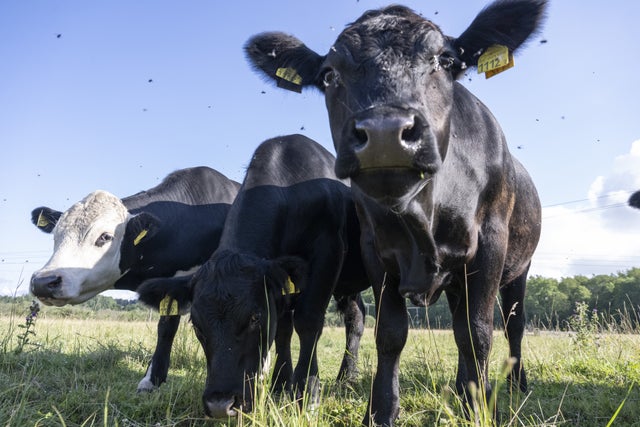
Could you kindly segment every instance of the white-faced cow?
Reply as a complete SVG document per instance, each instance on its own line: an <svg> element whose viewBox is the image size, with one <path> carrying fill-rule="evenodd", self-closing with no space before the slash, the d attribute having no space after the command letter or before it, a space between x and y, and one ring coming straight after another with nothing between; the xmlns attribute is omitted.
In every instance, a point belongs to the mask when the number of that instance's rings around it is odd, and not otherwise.
<svg viewBox="0 0 640 427"><path fill-rule="evenodd" d="M360 230L350 189L343 181L337 179L333 171L335 158L317 143L301 135L291 135L264 141L254 153L241 188L230 210L218 248L210 260L194 274L191 321L206 355L208 372L203 398L206 413L214 417L235 416L239 410L246 412L252 410L255 380L274 341L277 355L273 373L273 386L276 391L292 391L298 399L306 389L310 404L315 404L319 396L319 386L316 347L323 328L325 313L332 295L339 301L347 329L347 347L339 377L348 378L355 375L358 346L363 330L363 307L358 293L369 286L360 252ZM290 342L294 327L300 339L299 357L294 371L291 356Z"/></svg>
<svg viewBox="0 0 640 427"><path fill-rule="evenodd" d="M32 211L32 222L41 230L54 235L54 251L49 261L31 276L30 291L45 304L58 306L81 303L108 289L136 290L143 281L150 278L169 278L191 272L206 261L217 247L227 213L240 185L209 167L196 167L176 171L169 175L156 187L122 199L104 191L95 191L63 213L41 206ZM180 321L180 316L168 310L160 310L157 346L147 373L138 386L138 391L152 390L166 380L172 343ZM187 286L189 276L171 281L176 286ZM184 313L189 310L187 306L178 308Z"/></svg>
<svg viewBox="0 0 640 427"><path fill-rule="evenodd" d="M520 358L524 323L523 301L526 277L541 228L541 211L536 189L522 165L510 155L502 130L488 108L456 81L468 67L477 66L480 55L495 44L513 53L539 28L546 8L546 0L499 0L484 8L459 38L444 35L436 25L401 5L367 12L342 32L326 55L318 55L293 36L280 33L264 33L250 38L244 49L255 68L286 88L315 87L324 93L334 145L337 153L335 172L340 179L350 177L364 241L371 240L376 256L363 255L372 280L384 271L384 283L373 283L379 313L376 339L378 360L370 401L364 424L392 425L399 411L398 377L399 359L407 338L407 315L405 297L432 303L443 290L448 298L459 357L456 387L469 398L467 384L472 381L490 391L486 367L492 340L494 302L500 289L511 355L517 359L510 377L524 390L528 386Z"/></svg>

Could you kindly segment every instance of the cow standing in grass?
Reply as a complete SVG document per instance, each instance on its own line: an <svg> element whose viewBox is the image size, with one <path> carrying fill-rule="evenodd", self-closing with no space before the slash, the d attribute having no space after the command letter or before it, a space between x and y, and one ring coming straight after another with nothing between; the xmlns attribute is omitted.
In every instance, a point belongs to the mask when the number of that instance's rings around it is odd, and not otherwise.
<svg viewBox="0 0 640 427"><path fill-rule="evenodd" d="M444 291L452 313L454 334L459 353L456 389L470 399L468 383L475 383L491 394L486 369L492 341L494 303L500 291L511 355L516 361L509 378L526 391L527 381L520 357L525 322L523 305L527 272L540 235L541 209L536 189L522 165L510 155L503 132L488 108L456 81L468 68L477 66L480 55L496 44L512 54L539 28L546 6L546 0L499 0L485 7L459 38L444 35L436 25L401 5L367 12L342 32L326 55L319 55L292 36L281 33L265 33L252 37L245 46L250 63L281 86L298 91L303 87L315 87L324 93L336 154L335 172L340 179L350 177L362 231L365 263L372 278L384 272L384 281L373 283L378 315L376 342L378 359L370 403L363 424L392 425L399 412L398 374L400 355L406 341L408 324L405 298L427 303L435 301Z"/></svg>
<svg viewBox="0 0 640 427"><path fill-rule="evenodd" d="M205 262L217 247L226 217L240 185L209 167L197 167L175 171L167 176L158 186L122 199L104 191L95 191L63 213L47 207L40 207L32 210L32 222L42 231L54 234L54 251L49 261L32 275L29 289L43 304L58 306L81 303L108 289L119 289L136 291L143 281L152 278L169 278L183 276L171 281L174 287L188 286L189 273ZM158 340L151 363L145 376L138 385L138 391L150 391L165 381L167 376L172 345L180 320L179 312L188 312L188 306L162 309L158 327ZM155 308L159 309L162 298L156 301Z"/></svg>
<svg viewBox="0 0 640 427"><path fill-rule="evenodd" d="M333 170L335 158L317 143L301 135L291 135L267 140L257 148L248 167L242 186L227 218L219 247L208 262L194 275L191 315L192 322L207 358L207 378L203 398L205 410L211 416L224 418L252 410L256 379L274 341L277 355L273 373L273 386L276 391L292 391L299 400L306 391L310 405L317 404L320 393L316 347L323 328L325 313L332 295L337 299L344 315L347 332L347 346L339 378L351 378L355 375L358 346L363 330L363 305L357 293L369 287L360 252L360 230L349 185L335 177ZM294 370L290 346L293 328L299 337L299 356Z"/></svg>

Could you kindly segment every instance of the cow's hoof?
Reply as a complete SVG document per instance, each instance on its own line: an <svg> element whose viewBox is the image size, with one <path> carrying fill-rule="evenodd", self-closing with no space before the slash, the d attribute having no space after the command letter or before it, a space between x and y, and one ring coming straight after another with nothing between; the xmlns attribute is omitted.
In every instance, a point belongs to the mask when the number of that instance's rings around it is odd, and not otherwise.
<svg viewBox="0 0 640 427"><path fill-rule="evenodd" d="M151 381L146 378L143 378L140 382L137 387L137 393L149 393L155 391L157 388Z"/></svg>

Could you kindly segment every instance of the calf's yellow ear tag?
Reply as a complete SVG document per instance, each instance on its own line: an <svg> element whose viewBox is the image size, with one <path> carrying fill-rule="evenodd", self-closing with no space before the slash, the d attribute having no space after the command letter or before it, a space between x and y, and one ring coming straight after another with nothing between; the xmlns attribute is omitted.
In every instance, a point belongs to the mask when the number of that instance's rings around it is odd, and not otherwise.
<svg viewBox="0 0 640 427"><path fill-rule="evenodd" d="M143 238L147 235L148 231L147 229L143 229L137 236L134 240L133 242L134 246L137 246Z"/></svg>
<svg viewBox="0 0 640 427"><path fill-rule="evenodd" d="M44 217L43 212L45 211L41 211L38 217L37 224L36 224L38 228L47 227L45 226L49 225L49 221Z"/></svg>
<svg viewBox="0 0 640 427"><path fill-rule="evenodd" d="M287 277L287 282L286 280L285 286L282 290L282 295L287 295L296 294L300 293L300 290L296 288L295 284L292 281L290 277Z"/></svg>
<svg viewBox="0 0 640 427"><path fill-rule="evenodd" d="M511 68L515 65L513 55L506 46L500 45L493 45L488 48L485 51L478 59L478 64L477 66L479 74L484 73L487 79L506 70Z"/></svg>
<svg viewBox="0 0 640 427"><path fill-rule="evenodd" d="M167 295L160 301L159 310L159 314L162 316L174 316L179 315L179 311L178 302Z"/></svg>
<svg viewBox="0 0 640 427"><path fill-rule="evenodd" d="M298 73L296 69L292 68L278 68L276 71L277 83L278 87L290 90L296 92L301 93L302 89L302 77Z"/></svg>

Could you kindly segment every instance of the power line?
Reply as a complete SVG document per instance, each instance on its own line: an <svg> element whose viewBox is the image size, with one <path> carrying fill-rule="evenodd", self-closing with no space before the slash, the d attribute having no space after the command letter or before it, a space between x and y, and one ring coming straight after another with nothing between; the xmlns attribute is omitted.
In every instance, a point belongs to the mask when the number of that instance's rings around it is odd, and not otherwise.
<svg viewBox="0 0 640 427"><path fill-rule="evenodd" d="M624 192L629 197L634 191L621 190L614 193L609 193L593 198L582 199L564 202L557 203L549 205L543 206L543 208L553 207L566 205L571 204L587 202L594 200L598 200L606 198L613 197L613 196Z"/></svg>

